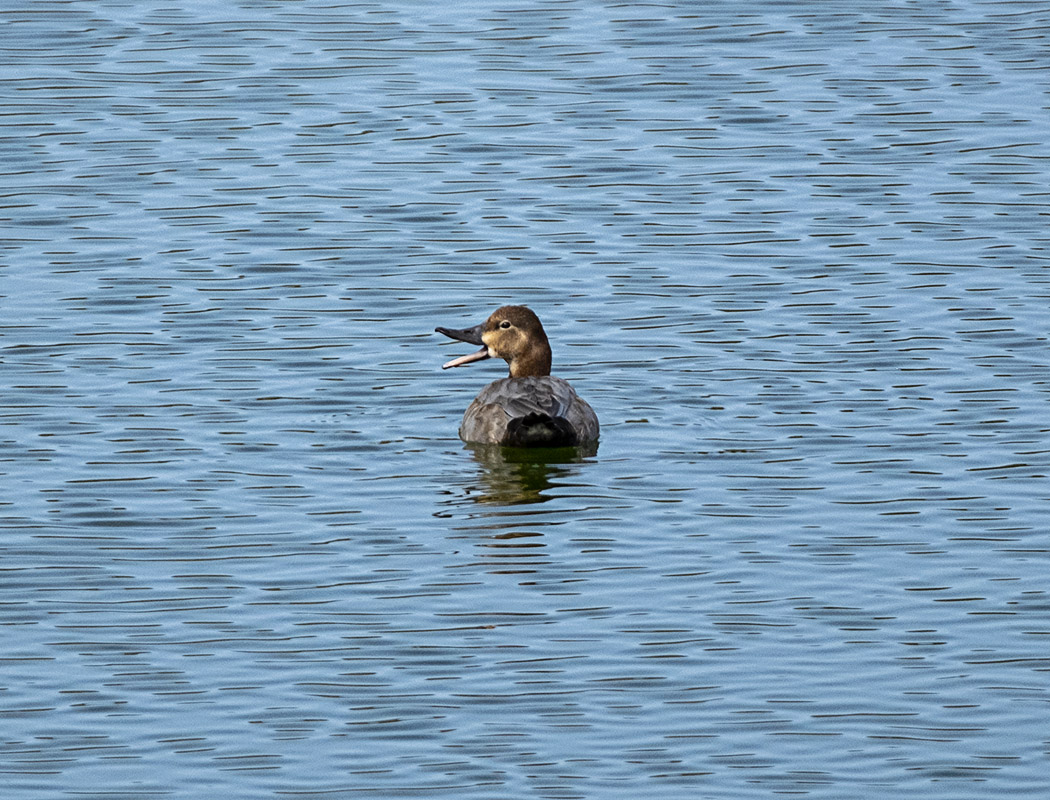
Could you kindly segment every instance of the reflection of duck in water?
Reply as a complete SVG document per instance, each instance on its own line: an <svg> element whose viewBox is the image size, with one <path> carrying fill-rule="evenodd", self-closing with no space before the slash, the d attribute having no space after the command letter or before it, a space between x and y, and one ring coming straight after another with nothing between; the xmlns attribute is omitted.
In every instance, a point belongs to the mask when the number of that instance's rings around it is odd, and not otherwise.
<svg viewBox="0 0 1050 800"><path fill-rule="evenodd" d="M465 412L459 431L460 437L467 442L496 444L520 447L555 447L580 446L595 442L599 435L599 423L591 406L579 397L567 381L550 375L552 353L547 337L536 314L524 306L505 306L498 309L483 323L468 329L459 330L437 327L438 332L455 339L482 346L480 351L447 362L442 368L449 368L493 357L504 358L509 364L509 377L492 382L481 391Z"/></svg>
<svg viewBox="0 0 1050 800"><path fill-rule="evenodd" d="M474 477L460 475L460 485L466 489L463 498L478 503L509 506L547 502L558 495L548 493L557 484L572 483L573 464L579 464L585 457L594 455L595 444L590 452L585 452L585 448L565 448L551 449L537 448L521 449L493 444L472 444L467 447L479 469Z"/></svg>

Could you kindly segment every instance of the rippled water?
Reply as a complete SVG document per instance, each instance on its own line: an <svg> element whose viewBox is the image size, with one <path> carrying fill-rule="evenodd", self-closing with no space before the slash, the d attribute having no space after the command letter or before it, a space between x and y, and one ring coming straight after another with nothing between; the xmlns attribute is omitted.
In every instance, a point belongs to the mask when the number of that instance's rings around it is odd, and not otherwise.
<svg viewBox="0 0 1050 800"><path fill-rule="evenodd" d="M603 4L572 0L541 4L41 2L9 2L0 13L0 376L0 768L7 798L621 797L1044 798L1050 751L1050 482L1050 6L1036 2ZM455 435L463 408L501 370L492 361L441 374L439 364L466 349L432 333L434 325L467 326L507 301L535 307L555 344L555 366L595 407L604 425L598 453L552 464L464 447Z"/></svg>

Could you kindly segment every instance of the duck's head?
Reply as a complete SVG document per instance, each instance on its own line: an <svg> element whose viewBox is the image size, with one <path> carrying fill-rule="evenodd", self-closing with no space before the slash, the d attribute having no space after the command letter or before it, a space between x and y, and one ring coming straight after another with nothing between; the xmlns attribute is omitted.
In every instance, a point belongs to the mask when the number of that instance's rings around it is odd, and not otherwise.
<svg viewBox="0 0 1050 800"><path fill-rule="evenodd" d="M451 360L443 365L444 369L490 358L502 358L509 363L510 377L544 376L550 374L551 364L551 349L546 335L536 314L525 306L503 306L492 313L485 322L470 328L457 330L439 327L435 330L451 338L482 346L477 352Z"/></svg>

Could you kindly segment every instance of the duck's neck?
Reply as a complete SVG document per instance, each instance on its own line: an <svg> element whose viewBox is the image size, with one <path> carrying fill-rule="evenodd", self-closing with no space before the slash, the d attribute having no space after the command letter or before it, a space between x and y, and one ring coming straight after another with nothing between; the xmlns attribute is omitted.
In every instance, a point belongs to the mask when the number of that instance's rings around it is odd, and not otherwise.
<svg viewBox="0 0 1050 800"><path fill-rule="evenodd" d="M510 369L509 376L515 378L537 376L549 376L551 372L552 354L548 343L545 339L541 342L536 342L523 352L517 355L509 364Z"/></svg>

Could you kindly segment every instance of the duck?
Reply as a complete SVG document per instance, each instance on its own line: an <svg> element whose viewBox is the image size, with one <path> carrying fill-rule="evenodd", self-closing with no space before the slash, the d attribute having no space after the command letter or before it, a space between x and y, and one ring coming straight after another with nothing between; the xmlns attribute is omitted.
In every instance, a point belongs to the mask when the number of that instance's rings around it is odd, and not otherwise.
<svg viewBox="0 0 1050 800"><path fill-rule="evenodd" d="M495 444L512 447L579 447L596 442L599 436L599 422L593 408L581 398L566 380L551 375L552 353L548 338L537 315L528 306L508 305L497 309L482 323L466 329L436 328L437 332L456 340L482 346L480 350L448 361L441 369L448 369L493 358L501 358L508 362L510 374L487 385L467 408L459 429L460 438L468 443Z"/></svg>

